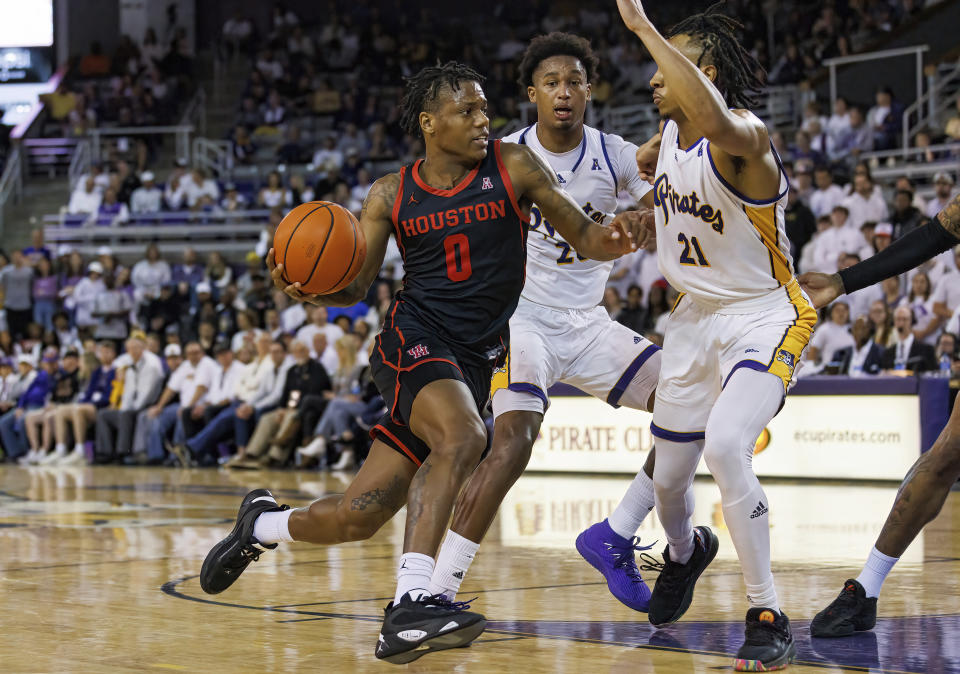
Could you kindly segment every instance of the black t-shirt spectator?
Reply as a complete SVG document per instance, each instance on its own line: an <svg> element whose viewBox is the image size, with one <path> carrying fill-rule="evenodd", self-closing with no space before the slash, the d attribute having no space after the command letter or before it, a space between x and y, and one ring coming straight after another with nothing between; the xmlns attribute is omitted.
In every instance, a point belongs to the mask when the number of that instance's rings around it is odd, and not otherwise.
<svg viewBox="0 0 960 674"><path fill-rule="evenodd" d="M302 364L296 364L289 369L286 378L281 406L294 408L298 407L303 398L309 395L320 395L324 392L332 390L331 380L322 364L315 360L311 359Z"/></svg>
<svg viewBox="0 0 960 674"><path fill-rule="evenodd" d="M80 390L79 381L79 371L75 370L69 373L61 369L54 375L54 383L52 397L51 399L53 403L64 404L72 402Z"/></svg>

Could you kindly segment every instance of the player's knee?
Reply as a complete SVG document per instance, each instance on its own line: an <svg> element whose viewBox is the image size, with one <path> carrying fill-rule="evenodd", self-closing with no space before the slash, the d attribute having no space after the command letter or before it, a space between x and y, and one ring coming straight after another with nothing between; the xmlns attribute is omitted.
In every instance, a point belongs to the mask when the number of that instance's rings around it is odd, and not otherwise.
<svg viewBox="0 0 960 674"><path fill-rule="evenodd" d="M747 449L743 430L731 424L710 424L706 431L703 456L709 470L715 477L718 472L722 475L741 472L747 462L752 464L752 447Z"/></svg>
<svg viewBox="0 0 960 674"><path fill-rule="evenodd" d="M960 437L950 437L946 441L937 443L928 451L928 456L931 462L931 469L938 481L943 481L952 485L960 476Z"/></svg>
<svg viewBox="0 0 960 674"><path fill-rule="evenodd" d="M438 433L435 441L429 443L433 460L447 461L456 466L463 466L465 470L472 470L478 463L487 443L487 435L486 428L478 417L461 423L454 429L444 430Z"/></svg>
<svg viewBox="0 0 960 674"><path fill-rule="evenodd" d="M486 460L498 465L502 475L511 477L515 479L521 475L529 462L536 437L537 428L528 423L507 423L495 428L495 437L492 449Z"/></svg>

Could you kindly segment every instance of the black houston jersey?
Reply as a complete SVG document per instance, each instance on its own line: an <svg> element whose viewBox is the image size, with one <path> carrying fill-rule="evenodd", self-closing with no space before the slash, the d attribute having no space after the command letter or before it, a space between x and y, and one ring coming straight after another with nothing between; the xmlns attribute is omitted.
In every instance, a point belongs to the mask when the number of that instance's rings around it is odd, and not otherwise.
<svg viewBox="0 0 960 674"><path fill-rule="evenodd" d="M505 350L508 339L508 321L515 309L524 283L527 217L519 207L511 182L500 156L500 140L489 142L486 156L454 189L444 190L429 186L418 174L422 159L401 169L400 187L391 213L397 240L403 258L405 275L402 288L397 294L391 314L400 325L405 318L411 318L449 343L463 357L479 362L495 359Z"/></svg>

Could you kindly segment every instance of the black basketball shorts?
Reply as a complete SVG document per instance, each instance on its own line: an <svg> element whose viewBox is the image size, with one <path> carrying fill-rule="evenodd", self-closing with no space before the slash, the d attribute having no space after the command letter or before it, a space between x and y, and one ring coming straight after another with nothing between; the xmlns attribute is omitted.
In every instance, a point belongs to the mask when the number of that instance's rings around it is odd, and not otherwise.
<svg viewBox="0 0 960 674"><path fill-rule="evenodd" d="M407 321L385 330L377 337L370 363L373 379L387 406L387 412L371 430L371 437L381 440L419 466L430 453L429 447L409 429L409 420L413 403L418 393L431 382L442 379L454 379L463 382L469 389L480 414L488 401L494 365L473 366L463 362L446 343L433 334Z"/></svg>

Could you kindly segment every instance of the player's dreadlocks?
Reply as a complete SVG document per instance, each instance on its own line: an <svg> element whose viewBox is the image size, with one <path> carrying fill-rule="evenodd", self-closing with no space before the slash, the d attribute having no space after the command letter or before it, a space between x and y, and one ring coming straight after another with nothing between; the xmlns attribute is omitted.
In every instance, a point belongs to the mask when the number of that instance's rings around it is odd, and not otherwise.
<svg viewBox="0 0 960 674"><path fill-rule="evenodd" d="M530 43L524 53L519 66L519 75L518 82L524 89L529 86L534 86L533 77L535 71L541 62L553 56L571 56L579 60L585 69L588 83L593 80L599 65L599 60L593 52L590 42L582 37L568 33L555 31L548 34L535 37Z"/></svg>
<svg viewBox="0 0 960 674"><path fill-rule="evenodd" d="M756 95L764 86L765 73L759 63L741 44L736 33L744 26L736 20L719 11L725 0L720 0L701 13L689 17L672 27L666 37L670 38L680 34L687 35L703 48L696 64L699 68L704 61L717 67L717 75L715 84L729 105L736 108L750 108L756 105Z"/></svg>
<svg viewBox="0 0 960 674"><path fill-rule="evenodd" d="M442 88L447 87L454 91L459 91L461 82L474 81L482 84L485 78L469 66L453 61L449 61L441 65L425 67L416 74L405 79L405 92L400 105L401 114L400 123L403 129L408 133L415 136L421 136L419 116L422 111L431 112L435 110L438 97Z"/></svg>

